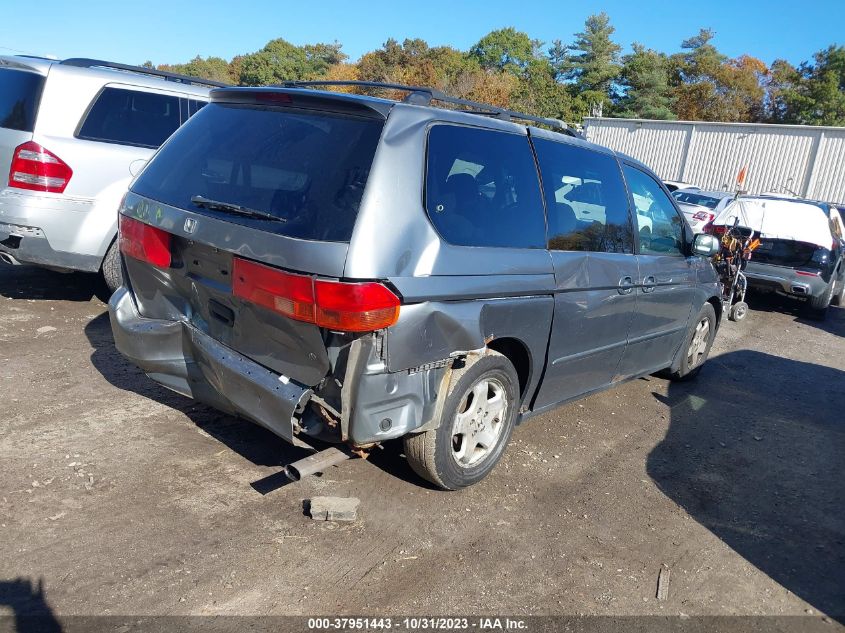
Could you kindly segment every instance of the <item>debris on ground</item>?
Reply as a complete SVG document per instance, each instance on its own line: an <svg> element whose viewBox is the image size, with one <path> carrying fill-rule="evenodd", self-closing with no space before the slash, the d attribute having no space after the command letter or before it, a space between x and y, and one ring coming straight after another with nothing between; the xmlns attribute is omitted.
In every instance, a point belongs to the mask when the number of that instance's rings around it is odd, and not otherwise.
<svg viewBox="0 0 845 633"><path fill-rule="evenodd" d="M357 509L360 502L359 498L351 497L347 498L341 497L317 496L309 500L309 512L312 519L324 521L355 521L357 517Z"/></svg>
<svg viewBox="0 0 845 633"><path fill-rule="evenodd" d="M667 600L669 587L670 575L670 569L664 564L660 569L658 576L656 597L658 601L663 601Z"/></svg>

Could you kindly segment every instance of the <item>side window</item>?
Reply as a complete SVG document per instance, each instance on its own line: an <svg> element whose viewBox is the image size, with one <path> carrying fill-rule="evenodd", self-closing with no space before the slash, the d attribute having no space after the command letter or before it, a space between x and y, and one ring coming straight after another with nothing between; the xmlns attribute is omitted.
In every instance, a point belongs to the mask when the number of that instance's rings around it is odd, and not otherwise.
<svg viewBox="0 0 845 633"><path fill-rule="evenodd" d="M540 166L547 205L548 223L548 247L553 250L588 251L622 253L633 253L633 236L629 213L629 204L618 162L612 156L566 143L535 139L534 143Z"/></svg>
<svg viewBox="0 0 845 633"><path fill-rule="evenodd" d="M180 106L178 97L117 88L108 87L102 91L89 111L77 135L81 139L101 141L152 148L158 148L180 125Z"/></svg>
<svg viewBox="0 0 845 633"><path fill-rule="evenodd" d="M433 224L442 237L451 244L468 246L544 248L545 222L537 172L527 137L515 134L444 124L433 126L429 133L425 193L426 209Z"/></svg>
<svg viewBox="0 0 845 633"><path fill-rule="evenodd" d="M654 178L634 167L624 164L624 172L632 195L637 216L640 250L641 254L656 255L684 255L684 243L683 220L668 197Z"/></svg>

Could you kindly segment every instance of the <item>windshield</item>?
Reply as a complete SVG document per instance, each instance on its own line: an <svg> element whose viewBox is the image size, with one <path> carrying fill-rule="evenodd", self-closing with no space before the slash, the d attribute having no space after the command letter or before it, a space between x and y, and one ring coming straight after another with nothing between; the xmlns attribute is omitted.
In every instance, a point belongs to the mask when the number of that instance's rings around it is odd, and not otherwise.
<svg viewBox="0 0 845 633"><path fill-rule="evenodd" d="M36 73L13 69L3 68L0 72L0 127L27 132L32 132L34 128L36 115L44 83L44 77Z"/></svg>
<svg viewBox="0 0 845 633"><path fill-rule="evenodd" d="M346 242L350 239L383 124L383 120L315 111L223 104L210 104L193 117L162 148L132 186L134 193L177 207L301 239ZM252 216L226 211L235 206L259 212ZM261 212L285 221L279 222L259 217ZM221 204L202 204L202 198Z"/></svg>

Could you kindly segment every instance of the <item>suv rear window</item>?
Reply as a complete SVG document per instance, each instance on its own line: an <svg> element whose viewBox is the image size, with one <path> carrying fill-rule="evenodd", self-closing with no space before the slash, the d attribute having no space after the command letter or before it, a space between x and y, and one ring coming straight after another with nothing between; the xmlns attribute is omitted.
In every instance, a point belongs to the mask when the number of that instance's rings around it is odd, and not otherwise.
<svg viewBox="0 0 845 633"><path fill-rule="evenodd" d="M12 69L4 68L0 70L0 127L27 132L32 132L34 128L36 115L45 79L44 77L36 73Z"/></svg>
<svg viewBox="0 0 845 633"><path fill-rule="evenodd" d="M451 244L466 246L545 248L545 220L537 170L527 137L515 134L461 126L441 124L433 127L429 133L426 184L426 206L429 217L440 235Z"/></svg>
<svg viewBox="0 0 845 633"><path fill-rule="evenodd" d="M211 103L202 109L161 149L132 187L135 193L177 207L293 237L311 240L346 242L350 239L383 125L383 120L317 111ZM195 196L271 214L284 222L239 216L195 205L191 200Z"/></svg>
<svg viewBox="0 0 845 633"><path fill-rule="evenodd" d="M179 97L118 88L106 87L99 95L89 111L77 135L81 139L99 141L151 148L158 148L180 125Z"/></svg>

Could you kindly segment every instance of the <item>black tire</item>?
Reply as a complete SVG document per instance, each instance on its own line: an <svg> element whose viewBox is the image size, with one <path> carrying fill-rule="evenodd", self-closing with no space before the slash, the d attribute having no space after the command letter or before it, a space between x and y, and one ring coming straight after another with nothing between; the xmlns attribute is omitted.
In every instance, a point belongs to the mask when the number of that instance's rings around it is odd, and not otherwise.
<svg viewBox="0 0 845 633"><path fill-rule="evenodd" d="M729 320L737 322L744 320L747 315L748 309L748 305L745 301L741 301L731 306L729 313Z"/></svg>
<svg viewBox="0 0 845 633"><path fill-rule="evenodd" d="M822 321L826 319L829 307L833 298L836 284L833 278L829 285L821 295L811 297L807 304L808 312L808 316L813 319L818 321Z"/></svg>
<svg viewBox="0 0 845 633"><path fill-rule="evenodd" d="M486 355L471 365L454 370L449 391L445 401L438 428L404 437L405 455L412 469L420 476L445 490L457 490L476 483L488 475L501 457L512 433L519 407L519 382L515 369L505 356L497 352L489 351ZM481 444L476 444L475 429L471 436L453 432L458 426L457 416L463 411L475 423L477 419L473 389L485 385L489 395L501 390L503 411L498 417L480 421L482 431L494 434L495 440L488 449L481 449ZM470 455L478 453L480 448L483 452L474 463ZM465 458L468 462L464 465L460 460ZM497 418L496 431L492 430ZM495 402L496 395L489 402Z"/></svg>
<svg viewBox="0 0 845 633"><path fill-rule="evenodd" d="M102 263L102 267L101 272L106 285L110 293L114 293L117 289L123 285L123 278L121 261L118 244L118 240L113 241L106 254Z"/></svg>
<svg viewBox="0 0 845 633"><path fill-rule="evenodd" d="M675 371L668 373L668 379L675 381L684 381L693 379L700 371L706 361L715 338L717 321L715 311L711 303L705 303L698 315L693 322L680 352L681 356L679 368ZM693 353L693 344L700 326L705 319L708 323L706 337L701 339Z"/></svg>

